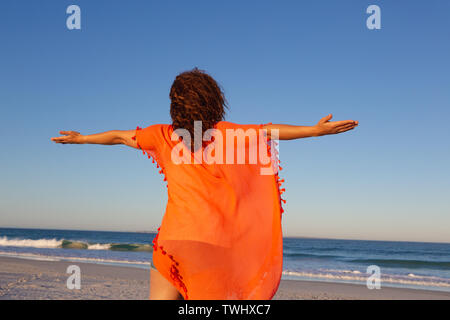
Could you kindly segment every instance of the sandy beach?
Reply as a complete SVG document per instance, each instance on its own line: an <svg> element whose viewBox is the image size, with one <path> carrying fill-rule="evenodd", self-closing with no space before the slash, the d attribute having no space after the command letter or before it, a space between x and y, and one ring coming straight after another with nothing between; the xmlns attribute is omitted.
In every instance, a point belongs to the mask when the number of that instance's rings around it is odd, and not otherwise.
<svg viewBox="0 0 450 320"><path fill-rule="evenodd" d="M149 290L149 271L145 269L64 261L43 261L4 257L0 257L0 299L80 299L84 300L99 299L112 300L123 299L147 299ZM324 300L335 299L339 300L360 299L440 299L450 300L450 293L445 292L383 287L379 290L369 290L365 286L352 284L340 284L324 282L288 280L282 280L278 291L274 299L283 300L298 300L305 299ZM67 280L70 275L66 273L67 267L74 264L79 266L81 270L81 289L69 290L66 285Z"/></svg>

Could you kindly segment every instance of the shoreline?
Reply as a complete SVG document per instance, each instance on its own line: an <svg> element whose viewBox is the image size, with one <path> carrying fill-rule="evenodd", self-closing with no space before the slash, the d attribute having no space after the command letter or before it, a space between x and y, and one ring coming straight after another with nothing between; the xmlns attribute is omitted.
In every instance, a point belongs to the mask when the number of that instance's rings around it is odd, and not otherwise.
<svg viewBox="0 0 450 320"><path fill-rule="evenodd" d="M73 299L90 300L110 300L121 299L144 300L148 299L149 287L149 269L82 262L29 260L24 258L0 257L0 300L35 300L46 299L69 300ZM302 280L281 280L280 285L273 300L378 300L382 299L393 300L399 299L406 300L450 300L450 292L419 289L384 287L380 289L369 290L366 286L357 284ZM65 272L69 265L76 265L80 267L81 273L81 289L69 290L65 284L70 274Z"/></svg>

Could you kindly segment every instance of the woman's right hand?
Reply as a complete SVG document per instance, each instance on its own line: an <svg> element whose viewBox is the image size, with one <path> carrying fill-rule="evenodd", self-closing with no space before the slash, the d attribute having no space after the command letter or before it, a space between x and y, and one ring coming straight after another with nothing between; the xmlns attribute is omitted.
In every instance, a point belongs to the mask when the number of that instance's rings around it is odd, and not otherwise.
<svg viewBox="0 0 450 320"><path fill-rule="evenodd" d="M69 144L80 144L84 143L83 138L84 136L79 133L80 132L74 131L60 131L60 134L64 135L63 136L59 137L53 137L50 139L56 143Z"/></svg>
<svg viewBox="0 0 450 320"><path fill-rule="evenodd" d="M342 133L343 132L348 131L353 129L358 125L358 121L351 120L335 121L332 122L328 121L332 118L332 114L329 114L318 122L315 127L318 136L325 135Z"/></svg>

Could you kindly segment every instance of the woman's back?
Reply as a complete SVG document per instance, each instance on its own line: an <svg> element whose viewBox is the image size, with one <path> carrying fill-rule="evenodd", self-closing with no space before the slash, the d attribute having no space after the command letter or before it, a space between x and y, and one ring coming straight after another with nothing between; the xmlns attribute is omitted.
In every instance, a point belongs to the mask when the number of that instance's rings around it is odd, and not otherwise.
<svg viewBox="0 0 450 320"><path fill-rule="evenodd" d="M157 162L167 181L168 193L168 204L154 247L153 261L156 267L164 277L173 283L187 299L269 299L275 294L281 275L282 257L281 209L277 171L270 170L275 163L268 156L266 141L260 135L261 125L240 125L221 121L215 127L214 142L192 155L190 151L177 137L171 125L153 125L146 128L136 130L136 141L139 147Z"/></svg>

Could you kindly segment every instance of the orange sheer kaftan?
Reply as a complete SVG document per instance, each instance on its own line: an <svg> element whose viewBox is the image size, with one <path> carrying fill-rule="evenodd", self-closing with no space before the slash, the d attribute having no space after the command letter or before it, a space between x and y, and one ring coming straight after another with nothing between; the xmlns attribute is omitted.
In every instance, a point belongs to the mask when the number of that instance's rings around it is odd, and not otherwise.
<svg viewBox="0 0 450 320"><path fill-rule="evenodd" d="M153 262L158 271L175 286L185 299L272 299L278 288L282 271L282 241L281 218L282 211L280 194L285 190L279 188L282 182L278 176L279 163L274 141L268 141L258 135L256 140L248 138L241 140L233 137L227 140L226 129L242 129L246 132L262 130L262 125L242 125L221 121L214 128L223 135L221 140L215 135L212 144L217 142L209 156L217 156L223 151L223 163L216 159L216 163L208 162L199 158L201 163L176 163L172 157L172 151L175 146L181 147L178 154L185 155L192 160L198 153L192 154L186 146L178 140L171 125L159 124L136 129L135 139L139 148L156 162L167 182L168 194L168 201L165 214L157 234L153 241ZM251 158L249 150L258 145L258 154L264 152L266 161L264 165L259 155L256 162ZM230 164L226 157L229 148L234 148L234 160L234 164ZM236 164L239 150L245 152L245 163ZM261 174L262 168L272 169L271 174ZM200 152L200 156L206 153L205 146ZM175 136L175 141L171 140L172 132ZM206 154L203 159L209 159Z"/></svg>

